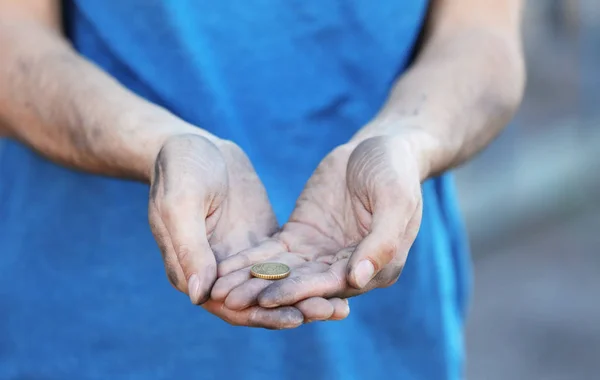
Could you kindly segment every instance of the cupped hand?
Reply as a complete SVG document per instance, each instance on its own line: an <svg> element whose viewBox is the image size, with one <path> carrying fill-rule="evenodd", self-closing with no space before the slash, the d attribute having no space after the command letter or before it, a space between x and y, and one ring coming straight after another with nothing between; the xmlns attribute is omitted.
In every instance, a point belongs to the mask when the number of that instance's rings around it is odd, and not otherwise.
<svg viewBox="0 0 600 380"><path fill-rule="evenodd" d="M193 304L202 304L204 308L232 324L271 328L285 328L296 327L308 319L327 319L333 316L343 317L347 306L339 299L326 300L317 296L294 305L271 309L254 306L240 310L229 309L221 302L209 299L210 293L217 276L217 263L235 254L258 244L277 230L278 225L263 186L244 152L235 143L192 134L183 134L170 137L163 145L156 158L151 182L149 206L149 219L151 228L162 254L168 279L175 288L188 295Z"/></svg>
<svg viewBox="0 0 600 380"><path fill-rule="evenodd" d="M422 204L420 184L421 176L419 161L410 141L402 136L380 136L367 139L358 144L348 144L338 147L323 160L306 185L289 220L278 233L258 246L228 258L219 264L220 277L213 289L213 298L222 300L227 307L235 310L258 304L266 308L288 305L313 297L351 297L379 287L385 287L394 283L400 275L410 248L416 237L421 222ZM249 268L256 262L274 261L285 263L292 268L290 277L276 281L248 279Z"/></svg>

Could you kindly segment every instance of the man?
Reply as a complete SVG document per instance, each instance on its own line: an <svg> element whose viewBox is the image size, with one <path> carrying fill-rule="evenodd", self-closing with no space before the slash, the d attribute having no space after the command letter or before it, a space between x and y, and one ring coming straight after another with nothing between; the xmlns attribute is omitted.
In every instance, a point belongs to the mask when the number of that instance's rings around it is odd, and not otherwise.
<svg viewBox="0 0 600 380"><path fill-rule="evenodd" d="M301 1L202 1L0 0L0 129L8 137L0 153L0 218L1 262L0 378L169 378L455 379L462 377L462 328L468 292L468 259L448 169L467 160L491 141L509 120L520 101L524 79L519 27L521 7L519 0ZM293 268L290 277L276 282L250 278L248 266L263 261L283 262ZM187 303L162 280L158 243L170 283L207 312ZM306 323L346 318L350 312L346 298L384 287L352 299L352 316L340 322ZM255 326L286 331L233 327L229 325Z"/></svg>

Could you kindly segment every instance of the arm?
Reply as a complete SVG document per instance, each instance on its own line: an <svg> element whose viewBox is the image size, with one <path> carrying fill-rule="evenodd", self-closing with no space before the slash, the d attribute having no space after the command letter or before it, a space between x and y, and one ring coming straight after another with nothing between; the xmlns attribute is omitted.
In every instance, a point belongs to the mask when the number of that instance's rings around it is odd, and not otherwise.
<svg viewBox="0 0 600 380"><path fill-rule="evenodd" d="M0 0L0 133L18 139L43 155L61 164L97 174L117 176L150 182L154 159L167 137L181 133L198 134L212 138L208 133L187 124L165 110L142 99L126 89L94 65L77 54L61 34L60 0Z"/></svg>
<svg viewBox="0 0 600 380"><path fill-rule="evenodd" d="M224 141L179 119L167 111L136 96L75 52L60 34L60 0L0 0L0 133L18 139L52 160L87 172L135 179L150 183L149 216L150 226L162 253L167 276L174 287L189 295L191 303L202 304L206 309L232 324L276 328L296 327L306 319L344 318L349 312L343 301L322 299L299 304L291 308L265 309L252 305L240 311L230 310L220 302L208 300L216 275L217 254L226 255L243 250L271 234L278 226L262 184L242 150L231 142ZM334 309L333 314L323 315L323 310Z"/></svg>
<svg viewBox="0 0 600 380"><path fill-rule="evenodd" d="M520 102L524 85L524 68L520 37L521 0L432 0L422 45L414 63L395 83L388 100L378 115L355 135L350 142L335 149L321 163L308 182L298 200L289 221L275 237L289 252L300 253L314 262L302 262L292 270L302 274L275 282L262 291L258 297L259 306L270 307L293 304L303 299L322 295L348 297L364 293L372 289L391 285L398 279L421 224L423 205L421 182L465 161L487 145L509 121ZM219 265L227 270L251 263L265 261L272 249L266 245L228 259ZM267 260L283 260L280 250ZM236 285L233 274L221 281Z"/></svg>
<svg viewBox="0 0 600 380"><path fill-rule="evenodd" d="M422 180L436 175L467 160L491 142L512 117L521 100L525 79L524 61L521 44L520 27L523 0L434 0L431 5L422 45L412 66L395 84L387 103L377 117L360 131L353 140L360 141L374 136L406 132L420 158Z"/></svg>

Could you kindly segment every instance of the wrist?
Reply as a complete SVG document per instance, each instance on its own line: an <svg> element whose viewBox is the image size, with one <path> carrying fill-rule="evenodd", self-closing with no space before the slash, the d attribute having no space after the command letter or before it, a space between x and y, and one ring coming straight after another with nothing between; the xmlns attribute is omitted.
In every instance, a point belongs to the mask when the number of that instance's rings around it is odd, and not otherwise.
<svg viewBox="0 0 600 380"><path fill-rule="evenodd" d="M386 137L392 139L394 146L403 151L413 160L418 169L420 180L424 181L429 178L438 174L440 157L442 151L440 142L438 138L424 128L420 127L422 121L386 121L374 120L368 124L363 128L350 140L349 144L353 145L357 145L365 140L376 137Z"/></svg>
<svg viewBox="0 0 600 380"><path fill-rule="evenodd" d="M134 153L132 169L135 177L143 182L150 183L153 177L156 160L163 146L171 139L178 136L197 136L205 138L216 145L220 145L221 139L204 130L182 120L165 110L160 109L150 114L140 114L128 117L129 120L125 120L124 123L130 131L138 136L137 145L140 150Z"/></svg>

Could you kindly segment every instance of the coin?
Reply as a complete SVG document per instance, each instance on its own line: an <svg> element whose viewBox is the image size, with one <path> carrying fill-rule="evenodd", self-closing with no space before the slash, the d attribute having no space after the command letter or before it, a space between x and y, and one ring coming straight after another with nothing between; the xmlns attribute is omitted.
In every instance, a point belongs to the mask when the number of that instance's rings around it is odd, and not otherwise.
<svg viewBox="0 0 600 380"><path fill-rule="evenodd" d="M275 280L282 279L286 277L290 274L290 270L289 266L281 263L271 262L263 263L256 264L251 267L251 275L258 278L270 280Z"/></svg>

